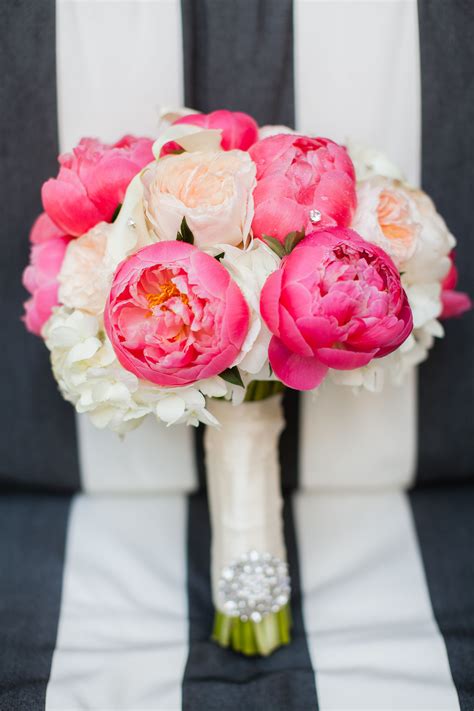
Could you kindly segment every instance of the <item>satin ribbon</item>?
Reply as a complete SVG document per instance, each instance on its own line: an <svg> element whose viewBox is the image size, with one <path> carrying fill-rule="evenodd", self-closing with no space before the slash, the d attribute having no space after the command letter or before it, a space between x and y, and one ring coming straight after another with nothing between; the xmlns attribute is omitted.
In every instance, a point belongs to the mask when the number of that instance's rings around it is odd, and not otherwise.
<svg viewBox="0 0 474 711"><path fill-rule="evenodd" d="M260 401L243 403L237 406L223 400L209 400L208 409L220 421L221 428L207 427L204 439L208 490L212 530L211 565L212 588L214 605L218 608L218 584L223 568L237 560L242 554L255 550L261 553L267 552L286 562L286 554L283 535L282 509L283 503L280 488L280 472L278 450L279 437L284 427L284 420L280 395Z"/></svg>

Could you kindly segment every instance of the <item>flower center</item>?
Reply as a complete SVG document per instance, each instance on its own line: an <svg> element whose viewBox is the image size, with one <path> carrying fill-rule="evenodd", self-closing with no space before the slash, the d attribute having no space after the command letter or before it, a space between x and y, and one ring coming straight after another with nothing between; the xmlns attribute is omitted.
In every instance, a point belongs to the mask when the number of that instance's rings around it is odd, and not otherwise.
<svg viewBox="0 0 474 711"><path fill-rule="evenodd" d="M408 206L406 202L389 191L386 190L381 192L377 209L378 222L385 237L390 240L410 240L413 236L413 227L410 223L410 219Z"/></svg>
<svg viewBox="0 0 474 711"><path fill-rule="evenodd" d="M160 305L162 311L168 310L165 304L170 298L179 297L184 304L188 306L189 300L187 296L188 295L181 293L174 283L169 281L160 286L160 291L156 293L148 293L146 297L149 307L151 310Z"/></svg>

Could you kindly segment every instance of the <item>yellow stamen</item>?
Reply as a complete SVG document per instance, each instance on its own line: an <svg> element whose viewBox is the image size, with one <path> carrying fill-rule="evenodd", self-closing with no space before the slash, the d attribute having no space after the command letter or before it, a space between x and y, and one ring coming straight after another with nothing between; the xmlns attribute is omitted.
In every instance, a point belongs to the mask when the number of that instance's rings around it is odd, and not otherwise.
<svg viewBox="0 0 474 711"><path fill-rule="evenodd" d="M152 310L159 305L163 311L167 310L165 303L169 299L175 297L179 297L186 306L189 302L187 295L180 292L176 285L170 281L162 285L161 285L159 293L150 293L146 295L146 297L150 310Z"/></svg>

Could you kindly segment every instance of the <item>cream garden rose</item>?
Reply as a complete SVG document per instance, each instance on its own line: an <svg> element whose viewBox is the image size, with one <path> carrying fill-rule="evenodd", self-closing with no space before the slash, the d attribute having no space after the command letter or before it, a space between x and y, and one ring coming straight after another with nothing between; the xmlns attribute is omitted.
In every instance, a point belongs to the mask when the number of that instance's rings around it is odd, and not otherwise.
<svg viewBox="0 0 474 711"><path fill-rule="evenodd" d="M359 182L357 186L357 209L351 226L367 240L378 245L391 256L397 266L404 274L406 283L414 284L441 281L449 270L450 262L448 256L455 244L454 238L449 231L444 221L436 211L434 204L424 192L399 181L380 176Z"/></svg>
<svg viewBox="0 0 474 711"><path fill-rule="evenodd" d="M389 254L402 275L402 281L413 313L414 335L417 341L425 339L418 329L425 328L430 335L442 336L442 328L436 320L442 312L441 285L450 267L449 255L456 242L431 200L424 192L395 179L379 176L357 183L358 203L352 226L366 240L376 244Z"/></svg>
<svg viewBox="0 0 474 711"><path fill-rule="evenodd" d="M165 156L144 171L142 177L144 188L143 202L148 221L158 240L170 240L175 239L184 216L195 237L195 245L200 248L223 242L236 246L247 242L254 211L252 194L256 183L256 168L248 153L238 150L224 151L199 151Z"/></svg>

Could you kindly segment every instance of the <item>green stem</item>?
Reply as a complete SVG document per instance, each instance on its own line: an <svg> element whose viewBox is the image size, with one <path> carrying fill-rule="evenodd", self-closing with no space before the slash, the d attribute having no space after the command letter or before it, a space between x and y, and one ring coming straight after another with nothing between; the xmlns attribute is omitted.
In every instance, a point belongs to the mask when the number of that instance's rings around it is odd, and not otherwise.
<svg viewBox="0 0 474 711"><path fill-rule="evenodd" d="M246 402L259 401L263 400L283 392L284 391L284 387L282 383L278 381L252 381L248 384L245 399Z"/></svg>
<svg viewBox="0 0 474 711"><path fill-rule="evenodd" d="M266 615L261 622L242 621L237 617L230 617L216 610L212 639L222 647L231 647L234 651L239 652L247 656L267 656L280 647L290 642L291 616L289 605L285 605L279 612Z"/></svg>

